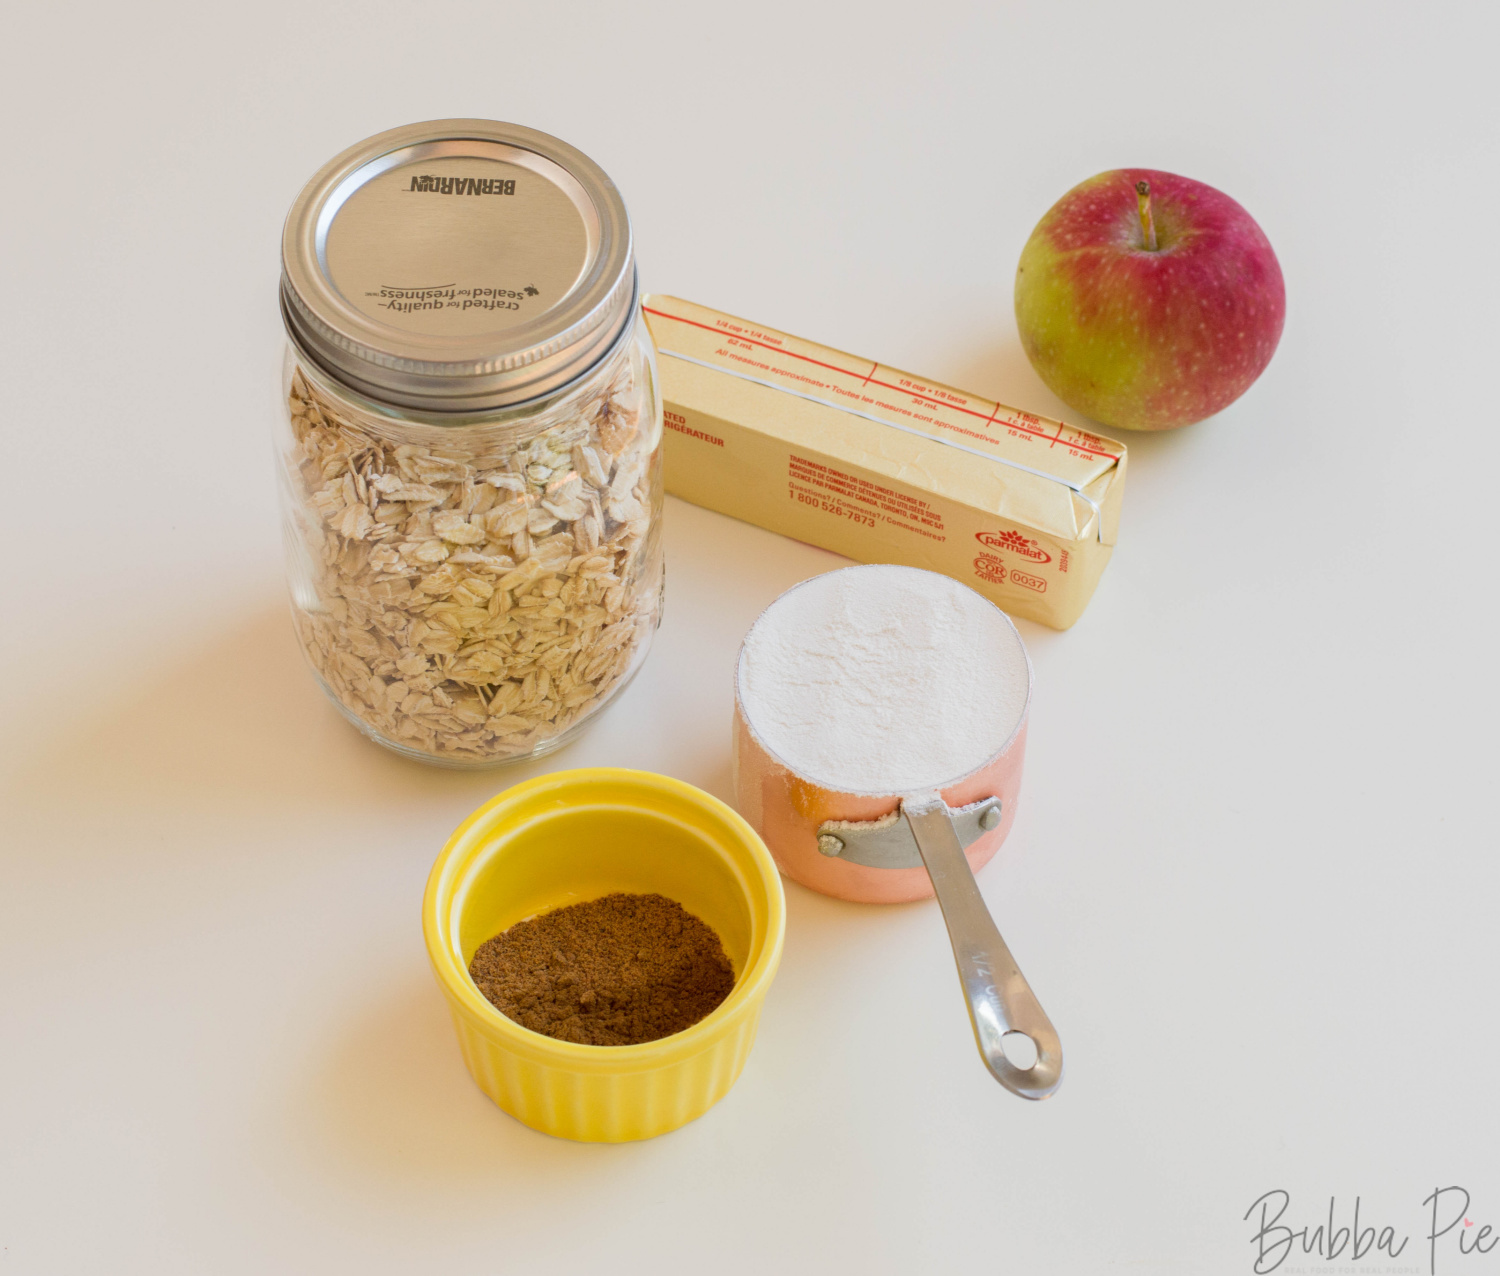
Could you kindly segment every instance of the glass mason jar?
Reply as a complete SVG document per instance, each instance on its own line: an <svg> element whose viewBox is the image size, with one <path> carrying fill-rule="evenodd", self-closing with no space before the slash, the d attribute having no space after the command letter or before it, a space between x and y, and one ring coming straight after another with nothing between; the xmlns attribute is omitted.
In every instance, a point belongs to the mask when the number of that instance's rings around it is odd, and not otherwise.
<svg viewBox="0 0 1500 1276"><path fill-rule="evenodd" d="M597 166L555 138L511 125L463 119L415 125L374 137L336 158L310 182L289 215L283 243L282 307L288 335L277 451L294 620L303 649L328 696L369 737L409 756L453 766L484 766L535 756L561 746L624 687L642 662L661 614L661 411L653 345L640 313L629 222L617 191Z"/></svg>

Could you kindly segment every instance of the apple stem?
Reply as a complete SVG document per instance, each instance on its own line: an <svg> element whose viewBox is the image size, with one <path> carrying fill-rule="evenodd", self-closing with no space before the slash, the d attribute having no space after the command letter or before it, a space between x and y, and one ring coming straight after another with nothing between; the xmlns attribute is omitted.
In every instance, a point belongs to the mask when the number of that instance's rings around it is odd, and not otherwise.
<svg viewBox="0 0 1500 1276"><path fill-rule="evenodd" d="M1138 198L1138 209L1146 251L1158 251L1158 242L1151 207L1150 182L1141 180L1136 183L1136 190Z"/></svg>

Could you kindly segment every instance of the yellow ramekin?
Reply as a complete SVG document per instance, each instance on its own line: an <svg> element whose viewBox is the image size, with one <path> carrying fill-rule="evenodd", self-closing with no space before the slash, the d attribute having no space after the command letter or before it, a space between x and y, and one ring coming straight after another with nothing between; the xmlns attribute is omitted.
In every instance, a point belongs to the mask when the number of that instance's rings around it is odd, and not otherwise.
<svg viewBox="0 0 1500 1276"><path fill-rule="evenodd" d="M430 960L450 1007L465 1062L481 1089L505 1111L535 1130L578 1141L617 1142L655 1137L695 1119L725 1095L738 1077L753 1043L762 1005L780 960L785 926L784 897L779 875L763 842L746 821L724 803L681 780L617 767L552 772L510 788L473 813L451 836L430 873L423 905L423 927ZM525 1028L503 1015L478 991L467 970L476 948L492 936L537 913L615 892L659 893L675 900L718 932L737 976L731 994L707 1017L678 1034L640 1045L609 1047L558 1041Z"/></svg>

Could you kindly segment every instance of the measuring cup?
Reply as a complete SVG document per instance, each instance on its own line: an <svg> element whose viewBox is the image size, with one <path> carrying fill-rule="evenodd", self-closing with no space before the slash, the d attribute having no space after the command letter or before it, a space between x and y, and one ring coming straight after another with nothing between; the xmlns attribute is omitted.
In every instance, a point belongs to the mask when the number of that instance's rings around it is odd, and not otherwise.
<svg viewBox="0 0 1500 1276"><path fill-rule="evenodd" d="M1013 824L1020 786L1033 678L1029 657L1025 657L1027 696L1018 724L999 749L968 772L937 787L876 793L834 789L800 773L767 746L741 694L746 656L743 646L737 666L733 745L733 781L737 808L763 839L783 874L817 891L854 902L891 903L937 897L948 930L979 1052L991 1074L1009 1091L1027 1099L1048 1098L1062 1082L1062 1057L1059 1039L990 916L973 875L996 854ZM999 610L1022 652L1019 634ZM1029 1062L1024 1038L1028 1038L1036 1056Z"/></svg>

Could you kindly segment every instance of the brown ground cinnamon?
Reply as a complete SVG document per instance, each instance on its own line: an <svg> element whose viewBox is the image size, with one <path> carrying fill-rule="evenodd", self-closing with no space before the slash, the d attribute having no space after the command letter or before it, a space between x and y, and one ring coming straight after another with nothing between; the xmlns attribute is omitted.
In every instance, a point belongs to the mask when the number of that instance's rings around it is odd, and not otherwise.
<svg viewBox="0 0 1500 1276"><path fill-rule="evenodd" d="M616 894L561 908L518 923L478 947L469 970L481 993L505 1015L523 1026L556 1039L594 1045L631 1045L658 1039L686 1029L716 1008L733 988L734 972L716 932L677 903L659 894Z"/></svg>

